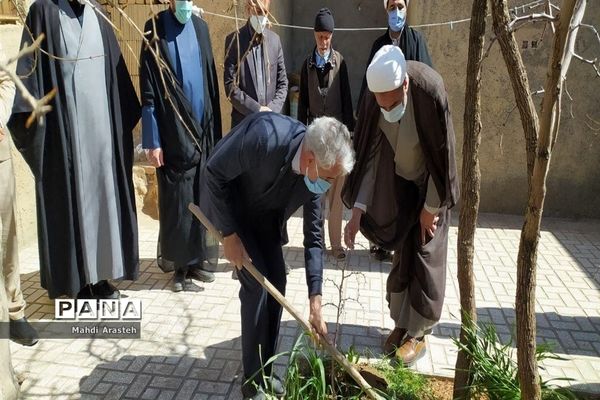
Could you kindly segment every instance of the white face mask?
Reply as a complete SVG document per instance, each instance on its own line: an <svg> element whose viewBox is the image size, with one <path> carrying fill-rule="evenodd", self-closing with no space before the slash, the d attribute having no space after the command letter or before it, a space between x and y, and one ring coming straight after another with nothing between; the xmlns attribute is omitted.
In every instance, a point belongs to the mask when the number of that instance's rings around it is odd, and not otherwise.
<svg viewBox="0 0 600 400"><path fill-rule="evenodd" d="M399 103L399 104L389 111L387 111L382 108L380 108L383 115L384 119L390 123L395 123L401 120L406 110L406 104L404 103Z"/></svg>
<svg viewBox="0 0 600 400"><path fill-rule="evenodd" d="M250 18L250 23L252 27L258 34L262 34L267 25L268 21L268 17L266 16L260 16L252 15Z"/></svg>

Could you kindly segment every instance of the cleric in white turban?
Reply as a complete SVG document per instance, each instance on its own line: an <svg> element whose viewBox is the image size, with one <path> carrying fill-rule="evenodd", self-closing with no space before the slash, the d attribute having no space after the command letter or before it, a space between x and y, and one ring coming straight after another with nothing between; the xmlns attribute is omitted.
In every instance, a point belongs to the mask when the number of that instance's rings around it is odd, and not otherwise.
<svg viewBox="0 0 600 400"><path fill-rule="evenodd" d="M425 338L440 319L445 292L446 264L450 210L458 200L458 186L454 151L455 139L445 88L441 76L426 64L407 60L398 46L385 45L375 54L367 70L368 90L359 110L354 139L357 160L353 171L347 179L342 195L345 205L352 209L352 216L345 229L345 242L352 249L358 229L375 245L394 252L393 266L387 281L387 300L395 328L386 341L384 351L402 360L405 365L410 365L426 353Z"/></svg>
<svg viewBox="0 0 600 400"><path fill-rule="evenodd" d="M400 87L407 77L407 65L402 51L397 47L389 45L381 49L374 57L367 70L367 80L369 90L374 93L379 93L391 91Z"/></svg>

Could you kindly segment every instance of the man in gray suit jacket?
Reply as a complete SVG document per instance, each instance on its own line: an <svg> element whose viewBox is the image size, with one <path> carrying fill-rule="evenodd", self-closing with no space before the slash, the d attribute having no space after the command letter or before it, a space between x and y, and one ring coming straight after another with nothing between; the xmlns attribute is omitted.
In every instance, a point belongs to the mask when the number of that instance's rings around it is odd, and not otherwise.
<svg viewBox="0 0 600 400"><path fill-rule="evenodd" d="M233 32L226 37L225 44L224 81L226 93L232 104L232 129L248 115L259 112L266 111L281 112L287 95L288 84L281 42L279 36L267 28L270 0L246 0L246 10L249 16L248 22L237 31Z"/></svg>

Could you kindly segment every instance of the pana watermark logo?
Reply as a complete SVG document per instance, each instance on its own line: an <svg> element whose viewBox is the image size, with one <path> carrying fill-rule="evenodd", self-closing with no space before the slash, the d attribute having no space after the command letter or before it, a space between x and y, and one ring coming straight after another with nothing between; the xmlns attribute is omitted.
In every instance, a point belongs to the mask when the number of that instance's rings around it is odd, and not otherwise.
<svg viewBox="0 0 600 400"><path fill-rule="evenodd" d="M99 320L125 320L129 321L142 319L142 307L141 300L136 299L103 300L83 299L55 299L55 320L80 320L84 321Z"/></svg>

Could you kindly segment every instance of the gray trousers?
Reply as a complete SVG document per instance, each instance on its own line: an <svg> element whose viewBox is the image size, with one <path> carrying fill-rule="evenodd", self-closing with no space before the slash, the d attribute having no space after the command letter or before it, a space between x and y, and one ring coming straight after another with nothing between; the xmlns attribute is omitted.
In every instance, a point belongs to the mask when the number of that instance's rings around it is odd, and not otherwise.
<svg viewBox="0 0 600 400"><path fill-rule="evenodd" d="M14 193L14 176L12 172L12 167L11 160L0 162L0 198L0 232L2 232L2 237L0 249L0 271L4 271L0 276L0 323L0 329L8 331L9 309L9 302L7 298L8 287L5 288L5 260L11 255L11 251L16 251L16 244L12 250L7 244L11 240L6 236L12 230L10 223L6 226L5 215L5 204L10 203L12 207L12 200ZM1 332L0 339L0 399L9 400L18 399L19 389L11 362L9 345L8 332ZM11 220L14 226L14 211ZM15 234L12 239L16 242ZM15 276L19 277L18 270ZM5 187L7 183L9 187ZM20 293L20 286L18 290Z"/></svg>
<svg viewBox="0 0 600 400"><path fill-rule="evenodd" d="M6 299L7 299L9 316L11 320L22 319L25 315L25 308L26 304L22 292L20 282L20 271L19 267L15 209L14 205L15 187L15 182L12 162L10 159L5 161L0 161L0 234L1 232L0 270L4 278Z"/></svg>
<svg viewBox="0 0 600 400"><path fill-rule="evenodd" d="M420 244L420 224L418 219L413 225L402 245L394 252L393 266L387 281L387 298L390 310L390 316L395 322L395 327L407 329L407 335L414 337L420 337L431 333L432 329L440 319L445 293L447 253L450 211L443 208L439 213L438 227L433 238L425 245Z"/></svg>

